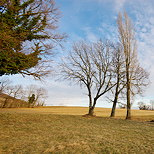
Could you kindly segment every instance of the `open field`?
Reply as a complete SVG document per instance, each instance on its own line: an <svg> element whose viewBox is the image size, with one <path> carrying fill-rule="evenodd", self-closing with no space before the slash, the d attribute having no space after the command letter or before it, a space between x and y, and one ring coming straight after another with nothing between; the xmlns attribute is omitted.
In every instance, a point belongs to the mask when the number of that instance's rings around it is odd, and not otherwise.
<svg viewBox="0 0 154 154"><path fill-rule="evenodd" d="M71 107L57 106L53 106L51 107L45 107L27 108L8 108L0 109L0 112L3 113L30 113L47 114L51 114L68 115L84 115L88 113L88 108L86 107ZM144 110L132 110L132 120L143 121L147 121L154 120L154 111ZM109 117L110 115L111 109L109 108L96 108L95 111L96 116L103 117ZM116 118L121 119L125 119L126 111L125 109L116 109Z"/></svg>
<svg viewBox="0 0 154 154"><path fill-rule="evenodd" d="M94 153L119 153L126 154L124 153L152 154L154 151L154 123L146 122L147 121L154 119L154 111L145 111L133 110L133 120L123 120L125 114L125 110L119 109L117 115L118 119L114 119L108 118L110 111L110 109L96 108L96 113L98 117L89 118L80 116L87 113L87 108L75 107L45 107L43 108L29 108L7 109L0 109L0 153L4 153L8 154L15 153L29 154L50 153L85 153L89 154Z"/></svg>

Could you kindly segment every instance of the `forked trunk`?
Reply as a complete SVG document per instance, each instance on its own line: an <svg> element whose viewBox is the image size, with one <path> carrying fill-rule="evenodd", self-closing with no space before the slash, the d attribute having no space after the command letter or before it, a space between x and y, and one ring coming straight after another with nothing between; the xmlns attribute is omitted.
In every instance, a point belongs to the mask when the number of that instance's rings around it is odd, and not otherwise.
<svg viewBox="0 0 154 154"><path fill-rule="evenodd" d="M90 116L94 116L94 108L93 107L89 107L89 111L88 115Z"/></svg>
<svg viewBox="0 0 154 154"><path fill-rule="evenodd" d="M97 99L98 98L94 98L94 101L92 106L89 106L89 111L88 115L90 116L94 116L94 111Z"/></svg>

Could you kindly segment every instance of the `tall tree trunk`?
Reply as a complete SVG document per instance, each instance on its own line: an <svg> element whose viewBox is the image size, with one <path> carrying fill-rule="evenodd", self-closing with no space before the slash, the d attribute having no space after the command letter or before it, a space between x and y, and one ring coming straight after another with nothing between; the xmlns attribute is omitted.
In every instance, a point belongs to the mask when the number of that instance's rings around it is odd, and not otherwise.
<svg viewBox="0 0 154 154"><path fill-rule="evenodd" d="M128 84L127 95L127 112L126 119L131 119L131 109L130 96L130 84Z"/></svg>
<svg viewBox="0 0 154 154"><path fill-rule="evenodd" d="M129 69L127 65L127 70L126 74L127 78L127 110L126 119L131 119L131 109L130 96L130 82L129 73Z"/></svg>

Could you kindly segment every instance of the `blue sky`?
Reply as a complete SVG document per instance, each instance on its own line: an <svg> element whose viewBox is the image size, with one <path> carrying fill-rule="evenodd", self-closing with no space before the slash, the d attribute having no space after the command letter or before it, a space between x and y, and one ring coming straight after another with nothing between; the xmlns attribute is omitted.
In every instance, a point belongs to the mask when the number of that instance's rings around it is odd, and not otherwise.
<svg viewBox="0 0 154 154"><path fill-rule="evenodd" d="M150 71L150 75L151 85L147 89L143 97L138 97L137 100L145 100L154 99L154 0L56 0L56 3L59 8L61 12L61 18L59 24L59 32L65 32L68 36L67 40L64 44L65 50L60 52L65 54L70 48L73 41L85 40L93 42L99 39L111 39L116 41L116 33L117 35L116 22L117 16L119 12L123 12L125 10L133 21L136 32L136 36L138 43L138 52L141 65L149 71ZM63 105L88 106L88 100L86 95L86 91L78 86L73 84L66 81L56 81L51 74L51 77L46 79L46 82L42 83L38 81L34 81L31 77L23 78L19 75L14 75L9 78L16 84L36 84L47 88L49 97L46 103L48 105ZM99 101L97 106L106 107L110 107L111 105L103 100ZM59 55L57 56L63 56L63 54Z"/></svg>
<svg viewBox="0 0 154 154"><path fill-rule="evenodd" d="M58 6L60 6L62 13L62 18L60 24L61 29L66 32L69 36L70 40L74 40L75 41L79 39L90 39L91 41L95 41L96 37L100 38L107 38L101 34L103 30L109 33L111 32L108 29L108 25L113 26L117 25L116 24L116 18L117 12L111 9L113 4L105 2L104 4L96 0L97 1L92 0L88 0L80 1L82 0L77 1L77 0L72 1L70 0L66 1L58 0L57 2ZM106 26L104 25L102 24L106 24Z"/></svg>

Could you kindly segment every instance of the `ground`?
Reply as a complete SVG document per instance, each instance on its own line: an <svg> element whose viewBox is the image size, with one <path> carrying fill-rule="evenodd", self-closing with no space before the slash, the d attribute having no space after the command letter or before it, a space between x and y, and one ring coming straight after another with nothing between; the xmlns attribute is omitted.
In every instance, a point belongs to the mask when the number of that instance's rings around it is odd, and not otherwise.
<svg viewBox="0 0 154 154"><path fill-rule="evenodd" d="M118 109L117 118L108 118L111 109L96 108L96 115L98 116L90 118L81 116L87 113L88 108L72 107L45 107L43 108L32 108L4 109L0 109L0 153L18 153L32 154L47 153L85 153L89 154L94 153L119 153L126 154L124 153L152 154L154 150L154 122L148 122L154 118L154 111L146 111L132 110L133 120L124 120L125 110Z"/></svg>

